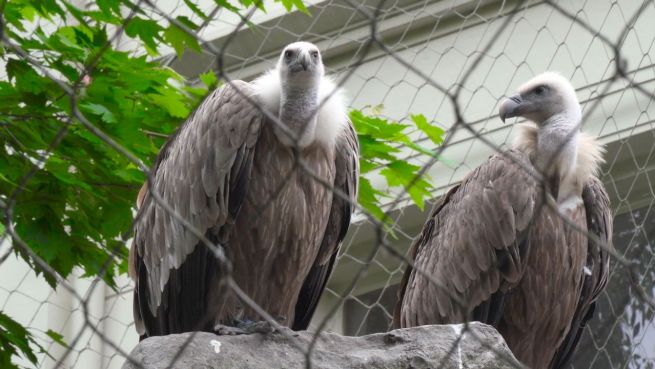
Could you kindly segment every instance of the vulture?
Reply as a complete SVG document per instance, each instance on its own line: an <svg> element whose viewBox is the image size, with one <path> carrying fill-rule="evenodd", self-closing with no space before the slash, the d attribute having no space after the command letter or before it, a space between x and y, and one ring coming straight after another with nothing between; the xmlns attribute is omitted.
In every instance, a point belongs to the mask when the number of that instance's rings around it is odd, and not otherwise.
<svg viewBox="0 0 655 369"><path fill-rule="evenodd" d="M519 133L513 148L496 154L470 173L436 203L420 234L413 243L409 253L414 267L407 267L400 285L393 320L394 327L408 327L430 324L445 324L478 321L494 326L501 334L518 360L533 369L564 368L576 348L586 323L592 318L597 298L606 285L609 271L609 253L606 247L611 247L612 219L608 195L596 175L605 149L592 137L580 132L581 108L574 89L568 80L555 72L544 72L521 86L517 94L506 99L500 105L500 118L525 117L529 123L519 126ZM605 246L597 245L587 234L594 234Z"/></svg>
<svg viewBox="0 0 655 369"><path fill-rule="evenodd" d="M325 74L321 54L315 45L304 41L285 46L274 69L265 73L250 83L236 80L226 84L211 93L162 147L151 171L151 185L144 184L137 198L138 209L133 242L130 251L130 274L135 283L133 311L136 328L141 338L198 330L231 334L253 333L251 329L263 319L224 283L225 268L221 268L212 251L154 200L150 190L155 191L181 216L213 243L222 247L231 264L231 274L234 281L252 300L284 326L299 330L307 328L335 261L339 246L347 231L357 194L359 169L357 136L348 117L342 90Z"/></svg>

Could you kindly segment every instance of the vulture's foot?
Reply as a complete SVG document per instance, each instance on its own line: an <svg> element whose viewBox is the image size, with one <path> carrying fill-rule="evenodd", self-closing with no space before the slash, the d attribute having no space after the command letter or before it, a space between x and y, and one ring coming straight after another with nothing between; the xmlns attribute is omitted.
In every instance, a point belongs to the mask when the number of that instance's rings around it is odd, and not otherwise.
<svg viewBox="0 0 655 369"><path fill-rule="evenodd" d="M272 324L267 321L251 321L239 324L238 326L249 334L257 333L266 334L275 332L276 328Z"/></svg>
<svg viewBox="0 0 655 369"><path fill-rule="evenodd" d="M235 326L229 326L221 324L217 324L214 328L215 333L218 335L242 335L258 333L265 334L271 333L275 332L276 328L272 324L267 321L253 321L248 320L244 321L237 321Z"/></svg>
<svg viewBox="0 0 655 369"><path fill-rule="evenodd" d="M217 324L214 328L214 333L217 335L240 335L249 334L240 328L221 324Z"/></svg>

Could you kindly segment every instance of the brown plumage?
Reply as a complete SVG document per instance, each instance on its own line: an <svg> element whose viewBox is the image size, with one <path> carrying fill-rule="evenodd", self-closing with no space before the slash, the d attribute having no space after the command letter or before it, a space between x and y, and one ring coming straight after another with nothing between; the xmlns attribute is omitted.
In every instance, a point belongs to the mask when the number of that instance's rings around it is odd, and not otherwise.
<svg viewBox="0 0 655 369"><path fill-rule="evenodd" d="M286 47L275 70L250 83L235 81L213 92L163 147L153 167L153 188L183 217L203 232L208 239L222 246L232 265L234 281L261 307L285 326L306 330L336 258L338 248L350 224L351 204L357 197L358 159L357 138L347 117L340 93L332 82L323 76L323 66L315 46L307 43L295 43ZM156 203L145 184L137 199L139 209L130 256L131 275L135 281L134 316L137 330L142 337L198 330L213 331L216 325L230 325L262 319L221 282L222 272L211 251ZM340 198L296 164L292 141L243 95L251 98L274 115L280 117L298 139L300 154L304 162L315 174L347 195L348 199ZM325 104L317 111L319 102L325 99Z"/></svg>
<svg viewBox="0 0 655 369"><path fill-rule="evenodd" d="M501 108L501 117L526 116L537 124L523 127L515 149L495 155L468 175L437 202L421 233L412 246L410 254L416 269L408 267L400 284L399 297L394 314L394 325L398 327L479 321L493 325L498 329L517 358L532 369L562 368L572 355L586 322L592 317L596 299L607 283L609 254L567 223L558 212L573 224L596 235L608 245L611 241L612 221L607 193L595 175L601 158L602 148L591 138L577 131L580 108L570 83L554 73L544 73L520 88L520 94L507 100ZM535 177L523 168L545 173L549 187L544 188ZM548 206L544 201L557 202L558 213ZM432 275L432 281L417 269ZM561 151L553 150L553 145L562 146ZM544 155L555 159L550 161L544 160Z"/></svg>

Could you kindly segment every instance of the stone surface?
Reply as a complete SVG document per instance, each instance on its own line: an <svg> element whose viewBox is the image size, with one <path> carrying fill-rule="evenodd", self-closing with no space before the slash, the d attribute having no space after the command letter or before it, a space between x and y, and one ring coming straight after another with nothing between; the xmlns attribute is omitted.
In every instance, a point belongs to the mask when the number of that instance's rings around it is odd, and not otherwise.
<svg viewBox="0 0 655 369"><path fill-rule="evenodd" d="M465 325L433 325L404 329L358 337L351 337L330 333L323 333L315 346L312 356L312 368L367 368L371 369L440 368L470 369L483 368L516 368L520 366L497 331L492 327L479 323L470 323L463 337L457 342ZM197 332L172 367L177 368L211 368L215 369L256 368L305 368L305 357L282 332L263 335L259 334L240 336L219 336L209 333ZM137 345L131 354L133 362L127 361L122 369L150 368L169 368L172 360L192 333L148 338ZM305 349L315 334L309 332L284 331Z"/></svg>

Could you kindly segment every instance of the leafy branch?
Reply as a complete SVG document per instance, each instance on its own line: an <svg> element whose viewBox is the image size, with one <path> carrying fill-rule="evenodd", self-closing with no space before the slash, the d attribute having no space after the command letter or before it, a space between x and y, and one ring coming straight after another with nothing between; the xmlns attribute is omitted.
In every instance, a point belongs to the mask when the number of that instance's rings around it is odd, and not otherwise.
<svg viewBox="0 0 655 369"><path fill-rule="evenodd" d="M13 365L11 361L13 355L20 355L36 366L37 358L32 349L32 345L37 347L43 351L42 347L37 343L32 335L20 324L12 319L0 310L0 367L5 368L11 368Z"/></svg>
<svg viewBox="0 0 655 369"><path fill-rule="evenodd" d="M383 218L384 213L381 207L384 198L389 198L385 188L401 187L405 189L414 203L423 210L425 199L433 188L429 177L423 176L414 181L420 170L420 166L409 163L404 159L408 154L402 150L407 148L421 155L434 156L435 152L412 141L409 136L413 129L423 132L434 145L439 145L443 140L444 131L440 127L429 124L423 115L411 115L411 124L403 124L382 118L377 115L381 110L381 106L371 108L372 114L368 115L358 110L352 110L349 115L354 125L358 135L360 146L360 166L361 172L359 197L358 202L368 211L380 219ZM386 186L374 186L367 175L377 170L386 179Z"/></svg>

